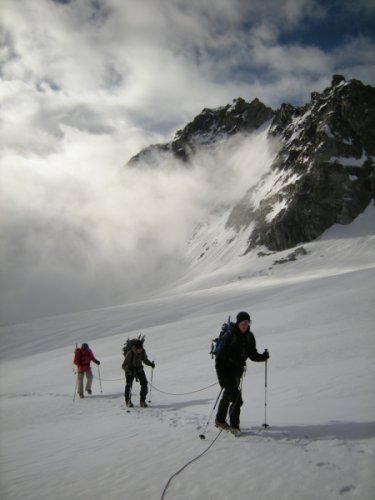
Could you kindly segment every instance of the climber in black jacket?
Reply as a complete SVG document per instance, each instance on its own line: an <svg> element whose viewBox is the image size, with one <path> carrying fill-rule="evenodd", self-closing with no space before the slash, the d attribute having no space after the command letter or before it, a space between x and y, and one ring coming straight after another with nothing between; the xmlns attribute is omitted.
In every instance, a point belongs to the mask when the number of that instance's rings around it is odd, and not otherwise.
<svg viewBox="0 0 375 500"><path fill-rule="evenodd" d="M247 358L257 362L265 362L270 357L267 349L261 354L257 352L255 338L253 334L250 330L251 321L250 316L247 312L239 312L236 318L236 323L231 325L231 333L226 337L225 342L219 354L216 358L215 366L220 385L224 390L218 409L215 423L217 427L224 429L228 429L234 434L240 434L240 411L243 403L240 385L245 368ZM226 421L228 410L229 408L229 427Z"/></svg>

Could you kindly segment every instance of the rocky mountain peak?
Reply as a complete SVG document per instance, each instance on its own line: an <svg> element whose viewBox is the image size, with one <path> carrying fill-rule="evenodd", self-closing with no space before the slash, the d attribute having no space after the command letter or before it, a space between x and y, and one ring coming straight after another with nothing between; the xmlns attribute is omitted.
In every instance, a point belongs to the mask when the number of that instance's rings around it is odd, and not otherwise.
<svg viewBox="0 0 375 500"><path fill-rule="evenodd" d="M245 197L233 209L226 226L241 230L253 223L253 229L249 237L249 249L262 244L272 250L282 250L316 238L334 223L347 224L365 209L373 196L375 147L375 89L354 79L347 82L342 75L333 75L332 86L319 93L312 93L310 102L298 108L284 103L276 112L269 130L270 137L277 137L282 146L275 158L269 173L258 185L249 190ZM256 202L255 194L260 191L265 192L260 202Z"/></svg>
<svg viewBox="0 0 375 500"><path fill-rule="evenodd" d="M233 100L232 104L212 109L206 108L182 129L177 131L172 141L168 143L159 145L153 145L143 150L129 161L129 165L136 165L140 160L147 161L154 154L158 152L169 152L180 160L187 161L199 148L213 144L237 133L249 133L255 130L273 117L274 111L262 103L256 97L251 103L247 103L242 97Z"/></svg>

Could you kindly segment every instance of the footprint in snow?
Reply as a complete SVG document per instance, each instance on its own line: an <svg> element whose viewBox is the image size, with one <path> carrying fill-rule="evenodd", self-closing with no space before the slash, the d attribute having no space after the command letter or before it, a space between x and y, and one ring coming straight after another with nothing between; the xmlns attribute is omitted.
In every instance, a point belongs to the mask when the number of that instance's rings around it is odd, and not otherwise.
<svg viewBox="0 0 375 500"><path fill-rule="evenodd" d="M355 486L353 485L348 485L346 486L345 486L339 490L339 494L342 495L354 490L355 488Z"/></svg>

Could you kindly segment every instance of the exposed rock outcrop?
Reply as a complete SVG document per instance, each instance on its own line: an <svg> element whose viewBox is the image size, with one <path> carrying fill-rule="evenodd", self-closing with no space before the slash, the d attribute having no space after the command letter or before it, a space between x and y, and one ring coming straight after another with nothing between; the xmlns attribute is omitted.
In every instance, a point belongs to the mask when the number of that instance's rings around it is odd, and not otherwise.
<svg viewBox="0 0 375 500"><path fill-rule="evenodd" d="M146 162L150 162L155 154L171 153L175 157L184 161L188 161L192 155L204 146L211 145L217 142L237 133L248 133L255 130L273 117L274 111L262 103L256 98L250 104L241 98L236 98L232 104L214 109L210 109L206 108L181 130L177 131L174 138L171 142L163 144L149 146L130 159L128 165L136 165L141 160Z"/></svg>
<svg viewBox="0 0 375 500"><path fill-rule="evenodd" d="M374 193L375 125L375 88L363 85L359 80L345 81L344 76L334 75L331 86L321 94L314 92L309 103L299 109L285 103L276 113L269 131L270 136L278 137L283 145L274 161L270 172L254 187L249 190L244 198L233 208L226 225L240 231L252 223L256 225L250 233L248 250L263 244L271 250L281 250L292 247L301 242L314 240L333 224L348 224L367 207ZM263 193L259 202L259 192Z"/></svg>

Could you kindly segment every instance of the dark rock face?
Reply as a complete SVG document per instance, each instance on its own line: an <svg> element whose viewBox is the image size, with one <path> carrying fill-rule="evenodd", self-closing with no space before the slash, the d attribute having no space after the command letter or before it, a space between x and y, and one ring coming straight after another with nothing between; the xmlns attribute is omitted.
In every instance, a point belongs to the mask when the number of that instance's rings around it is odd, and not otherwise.
<svg viewBox="0 0 375 500"><path fill-rule="evenodd" d="M346 82L343 76L334 75L331 86L321 94L314 92L310 103L298 108L285 104L276 112L269 131L269 136L279 138L282 146L273 163L271 170L233 209L225 225L238 231L252 224L248 242L248 251L261 244L272 250L283 250L294 246L299 243L313 240L334 224L348 224L366 208L374 194L375 124L375 89L356 80ZM258 191L266 194L257 202Z"/></svg>
<svg viewBox="0 0 375 500"><path fill-rule="evenodd" d="M212 144L222 139L240 132L247 133L252 132L271 119L274 113L272 109L266 106L256 98L251 103L247 103L244 99L239 98L234 100L232 105L228 105L215 109L208 109L206 108L181 130L177 131L172 142L160 145L153 145L143 150L128 162L129 165L134 165L141 160L146 160L156 153L163 153L167 152L171 153L180 160L186 161L201 147Z"/></svg>

